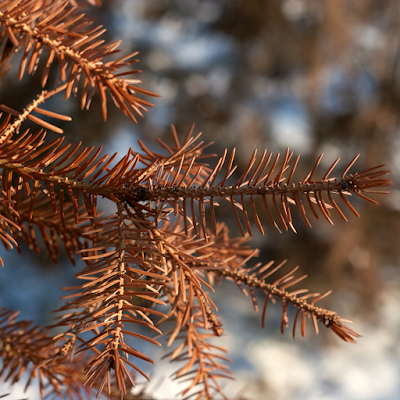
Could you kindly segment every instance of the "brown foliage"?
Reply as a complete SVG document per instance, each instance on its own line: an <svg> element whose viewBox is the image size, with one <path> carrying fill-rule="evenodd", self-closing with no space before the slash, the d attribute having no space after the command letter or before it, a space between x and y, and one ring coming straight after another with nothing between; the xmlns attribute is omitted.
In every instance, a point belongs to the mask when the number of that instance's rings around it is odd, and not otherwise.
<svg viewBox="0 0 400 400"><path fill-rule="evenodd" d="M282 303L281 332L288 324L288 306L298 309L293 324L293 337L298 319L304 337L307 318L311 319L315 333L320 322L343 340L354 343L359 334L345 325L348 321L314 304L329 293L320 294L292 288L306 277L296 275L297 267L276 277L284 263L249 266L249 260L259 253L246 245L254 224L264 234L263 221L267 221L278 230L295 230L291 213L298 212L306 224L311 226L310 219L322 217L333 225L333 211L347 221L342 210L343 206L359 217L349 200L353 194L375 204L368 193L388 193L382 189L392 184L383 165L360 172L349 173L358 156L351 161L338 178L332 176L337 161L318 179L314 178L321 156L303 180L293 180L300 157L287 150L283 157L264 151L258 159L255 151L241 177L233 182L235 151L224 153L212 168L205 160L212 155L203 153L208 146L193 134L193 125L182 141L172 126L173 147L159 140L162 153L155 153L140 142L141 152L130 150L112 167L116 154L99 157L102 150L63 143L64 137L48 141L44 130L33 133L20 127L27 118L44 128L62 133L61 129L44 119L65 120L70 118L38 107L56 93L63 91L66 99L79 93L82 108L89 108L93 96L100 96L103 119L107 117L107 91L120 110L134 121L150 104L136 94L154 95L136 86L139 81L124 78L139 71L119 71L135 62L133 53L108 62L103 59L116 53L119 42L105 44L97 38L104 32L70 1L7 0L0 3L0 54L9 46L13 48L2 60L2 74L7 73L14 52L23 51L18 76L20 80L26 72L36 74L41 57L45 60L41 81L44 90L21 112L2 106L4 114L0 128L1 212L0 238L8 250L24 242L39 252L38 241L43 241L54 263L59 255L58 243L62 241L72 262L77 255L85 266L75 275L83 283L70 289L56 323L48 328L33 327L29 321L17 321L15 312L2 308L0 318L0 343L3 365L1 375L4 381L17 382L27 370L29 386L32 378L39 377L42 397L47 392L71 397L119 390L121 399L135 382L132 370L147 376L134 362L139 359L154 363L150 357L128 344L127 336L160 345L152 334L165 335L169 346L176 345L168 355L171 361L185 361L173 377L189 383L182 393L186 398L211 399L216 392L223 395L219 380L231 377L224 348L210 343L208 339L224 334L210 293L221 279L233 281L243 292L250 293L254 308L258 310L256 292L263 294L262 326L269 300ZM228 200L243 237L231 239L225 225L218 220L216 199ZM97 210L97 200L100 195L115 205L115 214L102 216ZM58 68L58 77L52 90L46 87L52 66ZM150 329L147 336L136 331L139 325ZM64 329L61 334L52 335L55 327Z"/></svg>

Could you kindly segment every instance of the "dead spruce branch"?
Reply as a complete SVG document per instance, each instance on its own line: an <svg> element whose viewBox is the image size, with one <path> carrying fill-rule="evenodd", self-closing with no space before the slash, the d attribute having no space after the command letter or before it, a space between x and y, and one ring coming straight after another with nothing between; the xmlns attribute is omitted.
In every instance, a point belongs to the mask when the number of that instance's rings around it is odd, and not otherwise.
<svg viewBox="0 0 400 400"><path fill-rule="evenodd" d="M256 292L263 293L262 322L263 327L269 301L280 300L282 307L281 332L288 324L288 306L298 309L293 324L293 338L299 318L301 334L305 335L307 318L311 319L314 330L318 334L320 323L345 341L354 343L359 334L345 324L349 321L315 304L328 294L311 293L297 286L306 276L295 276L297 268L281 273L282 264L251 265L251 259L259 253L246 244L255 226L264 235L264 224L268 223L281 233L290 229L295 232L294 213L298 213L305 224L311 227L311 218L322 218L333 224L335 213L346 222L345 208L359 216L350 200L355 196L378 205L369 195L388 193L385 188L391 185L390 172L382 165L353 173L357 155L337 177L332 176L339 159L321 174L317 170L322 154L309 173L300 181L295 172L300 159L288 149L283 156L264 151L258 156L255 150L240 178L236 178L235 151L225 151L212 168L206 161L212 155L205 152L210 144L202 142L192 126L182 140L172 125L173 147L160 140L160 153L150 150L141 141L139 153L130 149L116 164L117 154L100 156L102 149L67 143L64 135L50 142L45 131L22 130L27 118L45 129L63 133L51 120L69 121L70 117L42 109L42 104L56 93L64 92L66 99L79 94L81 107L88 109L94 96L100 96L103 119L107 118L107 91L120 110L134 121L150 104L136 94L154 95L136 86L140 81L124 77L129 74L138 74L138 70L120 71L137 61L135 52L111 61L103 60L118 53L119 42L108 43L98 39L104 31L79 10L73 1L7 0L0 3L0 57L6 47L12 47L11 55L19 51L23 53L17 78L38 72L40 59L45 60L40 81L44 89L22 112L2 104L3 115L0 126L0 165L1 171L0 238L7 250L18 249L23 242L38 253L41 241L56 264L62 243L73 264L79 256L78 286L65 288L68 293L54 325L42 328L17 319L17 313L3 308L0 312L0 346L3 366L0 375L4 381L14 383L26 378L28 387L35 378L39 378L41 395L54 394L62 398L91 397L103 393L126 395L135 383L134 371L150 379L134 360L154 361L140 350L141 340L159 346L159 337L165 337L169 346L175 346L167 356L174 362L182 362L173 377L189 384L181 393L185 398L210 399L217 393L223 396L220 380L232 378L224 348L208 339L223 336L223 326L211 295L219 281L226 279L235 283L241 291L250 294L254 307L258 311ZM230 204L242 237L231 238L224 223L220 221L216 208L224 199ZM115 214L105 216L98 212L97 201L99 197L107 198L115 208ZM56 68L58 76L52 89L47 88L51 68ZM139 333L138 326L148 328L148 334ZM63 332L54 335L53 327Z"/></svg>

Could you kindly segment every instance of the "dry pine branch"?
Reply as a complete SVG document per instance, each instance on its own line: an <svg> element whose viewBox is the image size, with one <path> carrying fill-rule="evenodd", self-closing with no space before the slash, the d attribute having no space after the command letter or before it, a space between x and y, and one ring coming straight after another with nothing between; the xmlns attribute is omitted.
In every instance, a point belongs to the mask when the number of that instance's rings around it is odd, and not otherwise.
<svg viewBox="0 0 400 400"><path fill-rule="evenodd" d="M202 142L192 126L182 141L172 126L173 147L160 140L161 153L156 153L140 142L141 152L129 150L116 164L117 154L100 156L101 149L64 144L64 136L49 142L43 129L33 133L21 127L28 118L43 128L63 133L58 127L45 119L69 121L69 117L37 107L57 93L64 92L66 100L79 93L82 108L89 108L93 96L100 96L104 120L107 114L106 91L110 94L117 107L134 121L150 104L135 93L153 94L136 86L139 81L124 77L140 71L118 72L136 61L134 53L107 62L103 59L118 53L119 42L107 44L97 38L104 32L80 11L74 1L7 0L0 3L0 58L6 46L12 46L11 54L22 51L18 77L38 72L40 58L44 59L41 84L46 87L52 65L56 66L58 73L54 89L45 89L21 112L4 105L0 131L1 196L0 201L0 238L7 250L19 249L22 241L38 253L42 241L55 264L59 255L59 242L63 243L72 262L79 256L79 270L75 276L82 283L68 290L56 322L50 327L33 327L30 322L18 321L15 312L2 308L0 316L0 344L3 366L0 375L5 382L15 383L27 376L27 387L35 377L39 379L42 397L47 393L70 397L119 392L122 398L135 383L134 371L150 379L135 363L135 358L155 363L132 344L143 340L160 346L154 335L166 337L168 346L176 346L166 357L183 363L173 377L189 384L181 393L185 398L212 399L216 392L223 395L220 381L230 377L224 348L210 343L209 338L223 335L223 327L211 297L215 284L224 279L233 281L243 293L249 293L256 311L258 307L256 292L263 293L262 326L269 301L280 300L282 307L281 332L288 324L288 306L298 309L293 324L293 338L297 322L304 337L308 316L317 334L319 322L345 341L352 342L360 335L346 325L348 321L314 304L328 294L308 293L307 289L292 288L306 277L294 275L297 268L280 274L282 264L251 265L250 260L259 253L246 244L255 226L264 235L264 224L269 223L279 232L290 229L295 232L293 213L298 213L305 224L311 227L310 219L322 217L333 225L333 212L346 221L344 207L359 216L349 200L354 195L376 204L369 194L385 192L391 181L383 165L360 172L350 172L358 156L353 159L337 178L332 176L339 159L316 180L320 156L311 171L301 180L295 180L299 157L287 150L283 157L264 151L259 157L256 150L239 179L235 178L235 151L225 152L212 168L205 160L212 155L204 153L209 144ZM230 205L243 237L230 239L227 227L219 219L215 207L225 199ZM102 215L96 210L99 196L108 199L115 207L114 215ZM139 326L148 328L148 335L137 332ZM55 326L63 332L53 336Z"/></svg>

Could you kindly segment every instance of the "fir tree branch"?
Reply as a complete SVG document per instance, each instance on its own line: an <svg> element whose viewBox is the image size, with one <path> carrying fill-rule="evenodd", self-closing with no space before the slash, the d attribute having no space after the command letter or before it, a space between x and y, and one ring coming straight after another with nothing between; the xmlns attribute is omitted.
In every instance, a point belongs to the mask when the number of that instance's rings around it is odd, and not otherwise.
<svg viewBox="0 0 400 400"><path fill-rule="evenodd" d="M7 113L17 117L12 124L8 124L8 120L6 120L6 129L1 133L0 140L0 145L14 134L19 129L21 125L27 118L44 127L58 133L64 133L61 129L47 122L42 120L36 116L32 115L33 111L51 116L61 120L71 121L70 117L61 115L56 113L52 113L38 108L38 106L46 100L65 89L66 85L62 85L56 89L49 91L44 90L24 109L22 113L11 109L5 105L1 105L0 108Z"/></svg>
<svg viewBox="0 0 400 400"><path fill-rule="evenodd" d="M82 250L84 260L91 260L90 264L75 276L87 282L75 288L67 288L68 290L79 289L78 293L65 298L72 298L59 311L81 309L62 316L57 326L71 326L70 331L78 336L87 331L91 331L96 335L82 343L79 347L77 353L85 352L104 345L104 349L100 350L85 368L86 383L91 384L100 380L99 393L107 386L111 386L111 372L114 371L117 385L122 397L128 391L124 383L127 377L134 386L134 381L127 367L132 367L148 379L145 373L128 360L128 354L152 363L152 360L126 343L124 338L125 334L157 344L155 340L124 328L126 323L140 324L159 332L147 315L148 313L163 316L164 314L151 308L135 304L135 300L144 300L154 304L166 304L158 299L160 288L168 283L168 277L152 271L159 269L157 265L158 253L156 249L150 249L147 242L152 240L143 236L139 242L131 240L132 224L127 225L129 218L125 213L123 205L118 206L118 214L97 229L104 237L91 248ZM143 251L148 254L142 258Z"/></svg>
<svg viewBox="0 0 400 400"><path fill-rule="evenodd" d="M61 398L66 394L71 398L75 396L79 397L85 394L89 400L94 398L95 393L94 389L83 385L83 374L81 370L86 361L83 357L76 357L72 363L66 359L65 354L60 354L58 347L58 341L49 336L48 329L44 329L37 326L32 326L32 321L17 321L18 312L2 307L0 311L0 350L2 362L2 367L0 374L4 381L13 384L26 379L25 390L34 379L38 378L41 398L52 393ZM63 392L68 387L67 393Z"/></svg>
<svg viewBox="0 0 400 400"><path fill-rule="evenodd" d="M174 323L168 334L168 345L178 344L169 354L171 361L183 363L174 378L190 382L181 395L191 398L210 400L217 394L224 396L219 383L220 378L231 378L223 348L209 343L209 339L223 334L216 307L208 293L222 280L232 280L243 293L250 295L254 308L258 312L257 290L265 295L261 319L263 327L268 302L279 300L282 306L281 331L288 325L288 308L291 303L297 310L293 326L294 338L297 321L301 319L301 334L305 334L307 316L311 319L316 334L319 321L346 342L354 342L360 335L344 324L348 321L314 304L330 292L321 295L292 287L304 279L295 275L297 267L272 279L284 263L248 266L251 259L260 252L246 245L254 223L263 235L262 214L256 209L262 205L269 223L279 231L291 229L296 233L292 211L294 206L306 225L310 226L309 214L333 224L332 212L347 222L341 203L355 215L360 216L348 199L354 195L374 204L368 193L382 193L392 184L384 165L350 173L358 155L344 169L339 177L331 177L338 158L318 180L315 176L322 154L304 179L296 178L299 157L288 150L281 156L264 150L260 157L255 150L242 174L236 177L235 152L226 150L213 167L208 162L207 143L201 142L191 126L182 142L172 125L172 145L157 139L162 151L156 153L139 140L140 152L131 149L114 164L117 154L100 156L101 148L64 145L64 136L49 142L43 130L35 134L20 132L23 122L29 119L44 128L62 133L61 129L44 119L71 120L68 116L38 108L47 99L63 90L66 99L80 94L80 107L89 109L94 95L99 94L103 119L107 118L107 90L118 108L135 122L152 104L138 97L138 93L156 96L138 87L139 80L126 78L140 70L124 71L137 61L135 52L109 62L105 59L119 53L120 42L106 43L101 39L104 29L78 10L81 2L73 0L3 0L0 4L0 79L10 68L11 55L19 51L23 53L19 65L18 79L35 74L43 60L41 86L46 87L52 69L56 66L58 73L54 90L43 90L21 113L2 104L1 109L7 114L0 124L0 159L2 194L0 201L0 239L8 250L24 241L38 253L44 245L55 263L59 255L58 240L62 241L72 262L78 255L86 265L75 274L80 284L70 289L55 324L44 329L16 319L16 314L4 308L0 310L0 346L2 361L1 377L11 383L20 381L24 372L28 372L28 384L38 375L41 395L45 395L47 382L51 395L90 398L105 391L114 397L116 388L122 398L136 382L132 370L150 378L127 356L153 363L151 359L128 343L126 336L160 345L152 336L136 332L139 325L160 334L159 324ZM228 200L242 235L231 240L225 225L218 222L217 198ZM96 210L99 195L114 203L115 214L104 216ZM64 331L53 338L48 330L55 327ZM100 0L87 0L90 5L100 5ZM168 315L157 307L169 306Z"/></svg>
<svg viewBox="0 0 400 400"><path fill-rule="evenodd" d="M190 308L190 318L185 318L188 311L187 303L182 302L178 302L174 314L175 327L169 331L165 332L164 336L169 335L168 345L170 346L175 340L182 341L176 348L164 356L164 358L169 358L170 362L175 363L175 362L184 363L173 375L174 379L179 380L181 383L189 381L189 386L181 392L185 399L195 398L200 400L213 398L214 395L219 394L226 399L217 380L224 379L233 379L226 363L232 361L223 355L228 349L207 342L215 335L204 330L202 307L198 304ZM176 303L173 294L169 291L169 303ZM221 333L219 329L217 333Z"/></svg>
<svg viewBox="0 0 400 400"><path fill-rule="evenodd" d="M135 122L137 121L131 110L142 116L142 111L147 111L145 106L152 107L151 103L137 97L135 92L139 92L153 96L157 95L134 86L141 81L122 78L126 73L119 74L120 69L138 61L131 59L138 53L133 53L105 63L103 58L118 52L117 48L121 42L101 45L102 41L94 42L106 30L101 30L101 25L91 29L92 22L85 17L81 23L84 14L76 15L74 7L70 8L70 0L57 0L38 9L36 1L26 2L25 7L19 7L12 1L3 1L0 7L0 24L5 28L0 39L5 40L11 40L17 52L23 46L24 54L21 63L19 73L19 80L23 77L26 67L29 74L34 74L38 67L41 54L45 47L49 52L41 81L43 88L47 81L51 65L58 57L59 71L59 80L63 82L67 81L67 68L70 67L69 75L65 95L67 100L71 94L77 94L78 86L81 76L85 76L81 101L81 108L89 108L93 94L97 88L101 98L103 119L107 120L107 108L105 92L109 89L112 97L118 108ZM33 48L29 61L27 56ZM129 73L136 73L141 72L137 70Z"/></svg>
<svg viewBox="0 0 400 400"><path fill-rule="evenodd" d="M263 309L262 320L263 326L267 304L269 299L273 300L278 297L281 300L283 308L281 327L282 334L284 328L287 324L287 305L291 304L298 309L295 319L293 333L293 337L295 337L295 332L296 322L300 312L302 313L302 323L301 330L303 337L305 334L305 316L308 315L311 317L315 331L318 335L318 328L315 322L318 320L333 331L338 336L342 339L349 342L355 343L354 337L361 337L358 333L346 326L343 322L352 322L347 320L343 320L334 312L315 306L315 302L321 299L331 292L328 292L322 295L318 293L299 296L298 295L304 293L304 290L287 291L287 288L297 283L306 277L305 275L295 280L293 275L294 269L270 285L262 279L257 279L257 274L268 275L264 273L269 268L261 268L261 272L250 274L243 272L228 270L217 270L213 273L232 279L235 282L239 282L250 288L262 290L266 295ZM267 264L266 267L270 267L273 264Z"/></svg>

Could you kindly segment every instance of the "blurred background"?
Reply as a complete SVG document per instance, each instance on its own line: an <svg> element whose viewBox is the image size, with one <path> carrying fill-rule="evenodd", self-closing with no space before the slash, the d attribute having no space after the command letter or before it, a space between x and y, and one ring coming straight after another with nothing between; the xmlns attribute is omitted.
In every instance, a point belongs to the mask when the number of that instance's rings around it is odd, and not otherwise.
<svg viewBox="0 0 400 400"><path fill-rule="evenodd" d="M322 152L321 175L338 156L342 158L337 174L357 153L362 155L351 171L359 171L385 162L395 178L400 173L400 3L394 0L171 0L103 0L103 8L90 8L86 10L108 29L106 36L109 41L122 39L124 52L139 51L142 87L163 96L151 100L155 106L136 126L109 102L109 120L101 122L99 98L94 98L90 111L80 111L78 102L54 98L53 108L74 118L63 126L68 141L106 146L106 152L121 151L121 155L140 138L151 148L156 148L156 137L171 143L169 126L174 123L182 137L194 121L196 132L203 131L203 140L215 142L210 151L222 155L225 148L237 148L238 175L245 169L254 149L282 152L288 147L301 156L297 176L302 180ZM214 296L227 336L217 342L228 347L236 382L226 382L226 392L233 397L254 400L268 399L283 400L319 399L376 400L400 398L400 276L399 272L400 188L395 179L391 195L373 197L382 204L378 207L354 198L353 203L362 217L358 218L343 208L349 224L335 217L333 227L323 220L310 220L314 228L308 228L296 214L294 223L299 233L273 231L262 214L266 235L262 237L254 228L251 246L260 248L260 262L288 260L288 269L300 264L301 272L309 275L304 285L314 292L333 291L320 305L356 322L355 329L363 335L357 345L345 343L323 328L317 338L309 324L307 336L293 342L289 328L282 337L279 332L281 306L269 307L266 330L261 328L260 315L255 314L250 301L232 284L223 284ZM63 292L58 287L75 284L72 277L76 270L65 259L55 268L45 254L21 259L0 249L6 264L0 284L2 304L22 310L22 317L48 324ZM0 102L20 111L39 91L40 73L16 83L17 67L3 79L0 89ZM173 371L166 362L155 368L148 390L158 399L173 399L180 388L166 378ZM229 208L219 210L220 219L226 221L233 235L240 235ZM161 349L153 358L163 355ZM15 96L17 90L25 96Z"/></svg>

